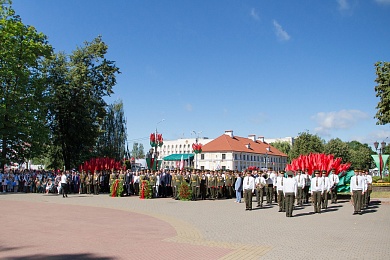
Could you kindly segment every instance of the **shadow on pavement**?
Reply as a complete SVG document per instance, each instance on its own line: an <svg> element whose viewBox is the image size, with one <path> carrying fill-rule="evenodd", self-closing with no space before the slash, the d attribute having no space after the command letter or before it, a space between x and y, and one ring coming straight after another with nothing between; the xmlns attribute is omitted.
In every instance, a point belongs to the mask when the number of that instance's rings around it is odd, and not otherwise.
<svg viewBox="0 0 390 260"><path fill-rule="evenodd" d="M107 257L101 257L91 254L67 254L51 255L35 254L37 255L32 255L16 257L7 258L7 259L14 260L23 260L27 259L32 260L39 260L43 259L50 260L66 260L70 259L75 260L93 260L91 259L98 260L111 260L115 258Z"/></svg>
<svg viewBox="0 0 390 260"><path fill-rule="evenodd" d="M293 213L293 217L300 217L305 216L312 215L316 214L314 212L310 212L302 213L294 214L294 211Z"/></svg>

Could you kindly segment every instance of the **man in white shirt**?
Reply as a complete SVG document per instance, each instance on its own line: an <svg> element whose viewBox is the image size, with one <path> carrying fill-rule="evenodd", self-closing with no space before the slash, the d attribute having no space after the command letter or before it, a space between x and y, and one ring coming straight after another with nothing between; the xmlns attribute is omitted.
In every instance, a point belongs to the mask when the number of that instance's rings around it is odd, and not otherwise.
<svg viewBox="0 0 390 260"><path fill-rule="evenodd" d="M312 199L314 206L314 213L321 213L321 198L324 191L323 182L322 178L318 176L320 175L320 173L319 169L314 171L315 177L311 179L311 193Z"/></svg>
<svg viewBox="0 0 390 260"><path fill-rule="evenodd" d="M360 170L355 170L355 175L351 177L350 184L350 192L351 196L353 199L354 211L353 215L359 214L360 215L362 214L361 209L361 205L362 195L364 195L365 189L365 184L364 179L363 177L359 175Z"/></svg>
<svg viewBox="0 0 390 260"><path fill-rule="evenodd" d="M251 175L251 173L250 171L246 171L246 175L244 178L243 183L244 199L246 207L246 210L252 211L252 194L254 191L255 187L255 183L254 179Z"/></svg>
<svg viewBox="0 0 390 260"><path fill-rule="evenodd" d="M303 192L305 185L305 177L300 169L298 169L296 174L295 179L297 183L297 194L296 196L297 200L297 204L298 206L302 206L303 204Z"/></svg>
<svg viewBox="0 0 390 260"><path fill-rule="evenodd" d="M65 171L63 171L61 177L61 186L62 194L64 198L67 197L68 190L67 185L67 177L65 173Z"/></svg>
<svg viewBox="0 0 390 260"><path fill-rule="evenodd" d="M284 182L285 176L284 178L285 171L283 170L279 172L279 175L276 180L277 198L278 203L279 207L279 212L285 212L285 207L283 190Z"/></svg>
<svg viewBox="0 0 390 260"><path fill-rule="evenodd" d="M364 207L368 207L369 205L370 199L370 195L372 191L372 177L368 172L366 169L364 172L364 176L366 181L367 187L365 194Z"/></svg>
<svg viewBox="0 0 390 260"><path fill-rule="evenodd" d="M327 172L326 170L322 170L322 177L324 188L324 189L322 197L322 209L327 209L328 203L328 194L330 190L330 181L328 177L326 176Z"/></svg>
<svg viewBox="0 0 390 260"><path fill-rule="evenodd" d="M263 188L265 187L266 183L266 181L262 174L260 173L256 179L255 178L256 194L257 207L262 207L263 205Z"/></svg>
<svg viewBox="0 0 390 260"><path fill-rule="evenodd" d="M286 217L292 217L292 214L294 206L295 197L297 194L297 182L295 178L293 176L293 172L288 170L287 174L287 178L284 179L283 192L284 197L285 199Z"/></svg>
<svg viewBox="0 0 390 260"><path fill-rule="evenodd" d="M304 203L309 203L309 197L310 193L309 191L311 184L311 175L309 173L308 169L305 169L305 171L302 175L304 176L305 180L305 184L303 192L303 195Z"/></svg>
<svg viewBox="0 0 390 260"><path fill-rule="evenodd" d="M339 178L337 174L336 175L336 171L333 167L329 175L329 178L331 186L330 190L331 198L331 204L336 203L337 203L337 186L339 182Z"/></svg>
<svg viewBox="0 0 390 260"><path fill-rule="evenodd" d="M270 204L272 203L272 199L274 191L275 178L276 178L275 174L273 172L269 171L267 173L268 177L266 179L266 193L267 203Z"/></svg>

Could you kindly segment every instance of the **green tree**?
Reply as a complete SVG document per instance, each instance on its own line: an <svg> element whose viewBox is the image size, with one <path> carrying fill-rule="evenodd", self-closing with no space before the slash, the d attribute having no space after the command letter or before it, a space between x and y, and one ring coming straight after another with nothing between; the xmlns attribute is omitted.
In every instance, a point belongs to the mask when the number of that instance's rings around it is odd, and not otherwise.
<svg viewBox="0 0 390 260"><path fill-rule="evenodd" d="M384 125L390 123L390 62L377 62L375 64L377 77L374 81L378 84L375 86L376 96L380 98L376 108L377 110L375 117L378 120L376 124L379 125Z"/></svg>
<svg viewBox="0 0 390 260"><path fill-rule="evenodd" d="M347 144L349 148L351 167L353 169L366 169L370 168L373 162L372 156L370 155L374 153L370 147L366 144L361 144L360 142L356 141L352 141L347 143Z"/></svg>
<svg viewBox="0 0 390 260"><path fill-rule="evenodd" d="M5 164L12 162L22 162L26 160L40 155L47 142L48 132L46 116L47 114L47 103L48 93L46 87L46 80L42 70L42 61L45 57L49 57L52 52L52 47L47 43L47 38L44 34L40 33L32 26L25 25L12 8L11 1L0 0L0 82L1 86L0 99L0 146L1 152L0 167L4 168Z"/></svg>
<svg viewBox="0 0 390 260"><path fill-rule="evenodd" d="M332 154L336 157L334 158L342 158L342 162L343 164L349 162L350 162L350 149L347 143L343 142L341 139L337 138L336 139L332 139L327 142L324 146L324 153L327 154Z"/></svg>
<svg viewBox="0 0 390 260"><path fill-rule="evenodd" d="M137 143L135 143L134 142L133 147L131 154L134 158L139 159L141 159L145 158L145 154L143 144Z"/></svg>
<svg viewBox="0 0 390 260"><path fill-rule="evenodd" d="M50 87L49 89L52 94L52 101L49 107L50 114L50 124L52 145L60 147L63 161L66 169L76 167L84 161L90 158L95 148L100 132L101 125L106 114L106 103L103 98L113 93L112 87L116 84L116 75L119 71L114 62L106 59L105 57L108 47L99 36L91 42L85 42L85 46L76 48L71 55L67 56L63 53L58 53L51 59L47 61L47 73L49 77Z"/></svg>
<svg viewBox="0 0 390 260"><path fill-rule="evenodd" d="M290 161L296 158L300 155L306 155L310 153L323 153L324 149L324 145L325 141L321 139L318 135L313 135L307 132L301 132L303 133L299 133L298 137L296 138L289 155L290 159Z"/></svg>
<svg viewBox="0 0 390 260"><path fill-rule="evenodd" d="M275 147L275 148L289 156L289 154L291 150L291 146L289 142L283 141L277 141L273 143L270 143L271 146Z"/></svg>
<svg viewBox="0 0 390 260"><path fill-rule="evenodd" d="M126 149L125 144L127 138L126 129L126 120L124 114L123 107L123 103L124 102L120 101L115 103L108 106L107 113L103 121L101 129L101 135L99 136L96 149L97 149L97 155L102 157L106 156L107 157L114 158L119 161L124 158Z"/></svg>

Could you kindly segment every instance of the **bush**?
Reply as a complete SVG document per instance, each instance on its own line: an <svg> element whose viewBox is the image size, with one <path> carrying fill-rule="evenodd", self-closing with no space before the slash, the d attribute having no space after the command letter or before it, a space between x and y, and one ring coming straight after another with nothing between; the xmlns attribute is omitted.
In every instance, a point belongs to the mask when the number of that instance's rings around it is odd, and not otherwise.
<svg viewBox="0 0 390 260"><path fill-rule="evenodd" d="M142 194L145 199L151 199L152 197L152 189L149 184L149 181L145 180L143 180L140 184L140 189L139 194L140 198L142 198Z"/></svg>
<svg viewBox="0 0 390 260"><path fill-rule="evenodd" d="M180 185L179 192L179 196L180 200L188 201L191 200L192 196L192 191L187 183L188 182L184 182Z"/></svg>

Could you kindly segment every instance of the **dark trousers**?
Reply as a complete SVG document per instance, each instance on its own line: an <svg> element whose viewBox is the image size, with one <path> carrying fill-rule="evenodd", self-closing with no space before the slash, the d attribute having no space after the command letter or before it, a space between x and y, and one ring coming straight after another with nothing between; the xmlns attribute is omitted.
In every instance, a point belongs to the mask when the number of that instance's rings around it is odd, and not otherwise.
<svg viewBox="0 0 390 260"><path fill-rule="evenodd" d="M246 209L250 209L251 211L252 207L252 191L251 189L248 189L244 190L244 200L246 205Z"/></svg>
<svg viewBox="0 0 390 260"><path fill-rule="evenodd" d="M94 194L97 195L99 194L99 184L94 184Z"/></svg>
<svg viewBox="0 0 390 260"><path fill-rule="evenodd" d="M298 205L302 206L303 202L302 204L303 196L303 187L298 187L297 190L297 205Z"/></svg>
<svg viewBox="0 0 390 260"><path fill-rule="evenodd" d="M198 187L196 186L192 186L192 200L195 200L193 201L197 200L198 194Z"/></svg>
<svg viewBox="0 0 390 260"><path fill-rule="evenodd" d="M337 203L337 187L334 187L332 188L330 194L331 192L331 203Z"/></svg>
<svg viewBox="0 0 390 260"><path fill-rule="evenodd" d="M321 211L321 191L314 191L312 196L314 207L314 212L316 213L320 213Z"/></svg>
<svg viewBox="0 0 390 260"><path fill-rule="evenodd" d="M324 191L322 197L322 209L327 209L328 205L328 192L326 191Z"/></svg>
<svg viewBox="0 0 390 260"><path fill-rule="evenodd" d="M65 197L67 197L68 191L68 184L66 183L61 183L61 189L63 197L67 196Z"/></svg>
<svg viewBox="0 0 390 260"><path fill-rule="evenodd" d="M278 190L278 197L279 213L280 211L284 212L286 210L285 208L284 195L282 190Z"/></svg>
<svg viewBox="0 0 390 260"><path fill-rule="evenodd" d="M285 200L286 214L287 217L292 217L293 210L294 206L295 194L293 193L286 193L284 199Z"/></svg>
<svg viewBox="0 0 390 260"><path fill-rule="evenodd" d="M263 202L263 188L258 187L256 190L256 196L257 206L262 206Z"/></svg>
<svg viewBox="0 0 390 260"><path fill-rule="evenodd" d="M267 203L270 203L268 204L272 203L273 190L273 186L272 184L268 184L270 185L266 186L266 193Z"/></svg>
<svg viewBox="0 0 390 260"><path fill-rule="evenodd" d="M231 186L226 186L226 197L227 199L231 199L233 195L233 187Z"/></svg>
<svg viewBox="0 0 390 260"><path fill-rule="evenodd" d="M305 184L305 187L303 189L303 195L304 203L309 203L309 190L310 186L306 186Z"/></svg>
<svg viewBox="0 0 390 260"><path fill-rule="evenodd" d="M357 213L361 212L362 196L362 190L353 190L353 200L354 208L354 212L359 212Z"/></svg>

